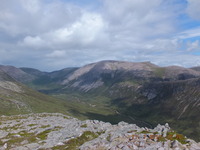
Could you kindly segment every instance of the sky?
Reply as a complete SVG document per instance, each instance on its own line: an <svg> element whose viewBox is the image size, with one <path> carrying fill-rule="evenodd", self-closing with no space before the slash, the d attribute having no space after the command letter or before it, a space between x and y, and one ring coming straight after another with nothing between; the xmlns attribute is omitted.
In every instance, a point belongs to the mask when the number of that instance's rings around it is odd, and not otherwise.
<svg viewBox="0 0 200 150"><path fill-rule="evenodd" d="M104 60L115 60L135 62L151 61L153 63L162 66L176 65L185 67L200 66L200 0L1 0L0 11L0 64L5 65L12 65L18 67L27 67L39 69L43 71L51 71L69 67L78 67L87 64Z"/></svg>

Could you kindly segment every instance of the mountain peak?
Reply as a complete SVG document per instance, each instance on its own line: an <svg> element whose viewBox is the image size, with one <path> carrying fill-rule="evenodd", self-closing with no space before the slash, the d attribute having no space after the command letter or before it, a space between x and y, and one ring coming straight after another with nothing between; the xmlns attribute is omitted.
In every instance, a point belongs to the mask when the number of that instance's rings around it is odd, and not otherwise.
<svg viewBox="0 0 200 150"><path fill-rule="evenodd" d="M109 60L105 60L103 61L102 61L94 63L92 63L96 65L94 66L99 66L103 68L101 69L116 70L120 69L129 70L150 70L155 67L159 67L155 65L150 62L135 62L119 61Z"/></svg>

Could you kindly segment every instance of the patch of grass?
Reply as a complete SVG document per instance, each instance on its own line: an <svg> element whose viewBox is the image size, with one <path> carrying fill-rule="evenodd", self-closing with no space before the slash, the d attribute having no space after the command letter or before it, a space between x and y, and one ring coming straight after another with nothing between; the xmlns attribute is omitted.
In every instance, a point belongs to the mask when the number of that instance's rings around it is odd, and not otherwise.
<svg viewBox="0 0 200 150"><path fill-rule="evenodd" d="M65 119L69 119L69 117L65 116L62 117Z"/></svg>
<svg viewBox="0 0 200 150"><path fill-rule="evenodd" d="M74 150L79 149L77 148L86 142L92 140L96 138L101 134L99 133L95 133L90 131L86 131L79 137L75 138L68 141L67 141L65 145L60 145L52 147L52 150Z"/></svg>
<svg viewBox="0 0 200 150"><path fill-rule="evenodd" d="M164 76L165 72L165 68L158 67L160 68L156 68L154 71L154 73L157 77L161 77L160 78Z"/></svg>
<svg viewBox="0 0 200 150"><path fill-rule="evenodd" d="M110 143L111 138L111 134L110 134L106 137L107 141L109 141Z"/></svg>
<svg viewBox="0 0 200 150"><path fill-rule="evenodd" d="M3 146L4 143L0 140L0 146Z"/></svg>
<svg viewBox="0 0 200 150"><path fill-rule="evenodd" d="M46 130L36 135L38 139L39 138L42 140L46 140L46 139L48 135L48 133L49 133L53 130L47 129L49 130Z"/></svg>
<svg viewBox="0 0 200 150"><path fill-rule="evenodd" d="M151 132L144 130L139 133L146 134L151 133Z"/></svg>
<svg viewBox="0 0 200 150"><path fill-rule="evenodd" d="M87 124L84 124L79 127L86 128L87 126Z"/></svg>
<svg viewBox="0 0 200 150"><path fill-rule="evenodd" d="M166 137L160 136L158 138L159 143L160 141L164 141L168 140L172 141L176 140L180 142L182 144L187 144L187 139L184 135L176 133L177 132L171 131L169 132L167 132L167 136Z"/></svg>
<svg viewBox="0 0 200 150"><path fill-rule="evenodd" d="M187 144L187 140L186 142L187 139L184 135L180 134L177 133L172 131L173 132L168 132L167 135L166 139L173 141L176 140L183 144Z"/></svg>
<svg viewBox="0 0 200 150"><path fill-rule="evenodd" d="M153 132L154 135L158 134L158 132Z"/></svg>
<svg viewBox="0 0 200 150"><path fill-rule="evenodd" d="M21 131L19 135L20 135L24 138L30 142L28 143L32 143L36 141L36 137L35 137L34 133L29 133L26 131Z"/></svg>
<svg viewBox="0 0 200 150"><path fill-rule="evenodd" d="M36 124L30 124L27 126L32 127L38 125Z"/></svg>
<svg viewBox="0 0 200 150"><path fill-rule="evenodd" d="M9 149L14 146L15 148L15 146L19 146L22 144L20 143L26 140L30 143L36 142L37 139L36 138L34 134L35 133L29 133L26 131L22 131L18 133L9 133L6 138L9 139L6 143L8 144L8 149ZM21 135L18 137L14 135L16 135Z"/></svg>
<svg viewBox="0 0 200 150"><path fill-rule="evenodd" d="M36 135L36 137L41 139L42 140L46 140L48 135L48 133L51 133L49 132L60 130L58 129L63 128L58 126L52 129L48 129Z"/></svg>
<svg viewBox="0 0 200 150"><path fill-rule="evenodd" d="M165 140L167 139L162 136L158 136L158 142L162 142L167 141Z"/></svg>
<svg viewBox="0 0 200 150"><path fill-rule="evenodd" d="M51 126L49 125L44 125L39 128L47 128Z"/></svg>

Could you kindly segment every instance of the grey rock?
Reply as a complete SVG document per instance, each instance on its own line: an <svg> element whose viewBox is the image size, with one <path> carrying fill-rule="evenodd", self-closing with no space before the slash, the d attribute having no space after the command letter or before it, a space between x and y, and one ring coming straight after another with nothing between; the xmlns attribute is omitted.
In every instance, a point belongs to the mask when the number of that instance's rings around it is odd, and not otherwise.
<svg viewBox="0 0 200 150"><path fill-rule="evenodd" d="M9 133L3 130L0 130L0 139L1 139L7 136L8 134Z"/></svg>
<svg viewBox="0 0 200 150"><path fill-rule="evenodd" d="M101 149L110 150L127 150L131 149L140 150L169 150L173 149L198 150L200 149L200 145L194 141L188 139L189 144L182 144L177 141L171 141L165 138L166 142L161 142L157 141L157 136L162 136L164 139L168 131L171 130L168 124L162 125L158 125L153 129L141 128L134 124L129 124L125 122L121 122L116 125L111 125L111 124L96 120L89 120L81 121L77 119L67 116L60 114L43 113L41 114L31 114L27 115L15 116L17 118L22 117L22 119L15 119L14 116L11 118L5 116L3 117L5 121L0 125L0 129L7 127L8 131L0 130L0 140L5 144L0 148L0 150L4 150L6 146L13 150L26 150L51 149L55 146L60 146L64 145L71 140L80 137L84 132L89 131L97 135L97 138L92 139L89 141L86 140L79 148L81 150L97 150ZM10 148L10 145L6 145L7 141L9 141L9 138L23 138L23 134L19 134L25 132L26 132L34 136L36 141L30 142L26 138L21 142L17 144ZM36 135L40 134L46 134L45 138L41 139L42 138ZM7 138L8 133L14 134L14 136ZM148 131L148 133L142 132L140 131ZM158 132L158 134L154 135L155 132Z"/></svg>
<svg viewBox="0 0 200 150"><path fill-rule="evenodd" d="M176 140L171 143L171 147L174 148L178 147L179 142Z"/></svg>

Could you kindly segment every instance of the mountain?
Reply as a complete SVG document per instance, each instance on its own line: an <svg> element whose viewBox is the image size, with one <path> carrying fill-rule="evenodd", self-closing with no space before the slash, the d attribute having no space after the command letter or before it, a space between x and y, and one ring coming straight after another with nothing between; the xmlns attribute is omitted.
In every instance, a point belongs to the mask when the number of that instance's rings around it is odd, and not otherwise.
<svg viewBox="0 0 200 150"><path fill-rule="evenodd" d="M83 91L89 91L102 86L107 85L112 86L113 84L130 81L135 81L136 83L143 82L148 82L156 80L157 81L165 81L184 80L192 78L199 77L200 76L200 72L195 71L191 69L187 69L182 67L175 66L165 67L160 67L150 63L151 62L135 63L128 62L110 61L104 61L100 62L87 65L78 69L74 72L65 78L65 79L62 83L62 85L66 85L66 87L74 88L78 88Z"/></svg>
<svg viewBox="0 0 200 150"><path fill-rule="evenodd" d="M39 70L31 68L27 68L23 67L24 68L17 68L26 74L33 76L34 78L35 79L41 76L47 75L49 73L47 72L43 72Z"/></svg>
<svg viewBox="0 0 200 150"><path fill-rule="evenodd" d="M64 87L58 92L70 94L70 93L75 91L86 97L89 95L94 97L93 98L94 105L96 105L95 98L98 96L103 96L107 97L111 100L107 102L107 108L115 109L116 113L112 115L103 116L103 115L92 113L87 113L87 115L93 119L98 118L107 121L112 121L117 123L119 118L123 120L143 126L144 125L151 127L159 123L169 122L173 128L200 141L200 129L199 125L200 121L199 115L200 111L200 72L195 70L176 66L162 67L157 66L148 62L138 63L111 61L103 61L87 65L78 69L67 77L62 83ZM101 99L97 101L100 103Z"/></svg>
<svg viewBox="0 0 200 150"><path fill-rule="evenodd" d="M161 149L170 150L199 150L200 144L188 138L183 135L178 133L171 129L167 123L164 125L158 125L153 129L146 128L143 127L141 128L134 124L129 124L124 122L120 122L114 126L109 123L95 120L89 120L81 121L72 117L57 113L41 113L39 114L34 114L9 116L4 116L0 117L1 124L0 125L0 149L19 150L25 149L38 150L44 149L59 150L106 150L110 149L119 150L128 150L132 149L137 150L152 150L156 149L161 150Z"/></svg>
<svg viewBox="0 0 200 150"><path fill-rule="evenodd" d="M60 80L65 77L71 71L77 68L69 68L63 69L59 71L56 71L49 73L30 68L17 68L13 66L1 66L0 70L0 115L5 115L24 114L29 113L52 112L59 112L65 114L69 114L82 119L88 119L84 114L76 113L81 110L84 112L88 111L88 103L82 102L77 103L78 99L75 101L69 97L68 101L64 100L59 97L59 99L36 91L33 89L38 89L39 92L41 88L44 91L48 90L50 94L51 93L61 87ZM106 115L108 111L102 109L101 115L102 114ZM91 108L90 112L97 112L95 108ZM28 77L34 77L29 80L23 80L23 79L28 79ZM5 71L1 70L2 67ZM6 74L9 73L10 75Z"/></svg>
<svg viewBox="0 0 200 150"><path fill-rule="evenodd" d="M30 68L18 68L24 73L34 77L28 82L21 81L24 83L28 85L32 88L37 90L40 91L51 90L49 91L55 90L59 88L61 88L61 83L67 76L69 74L77 69L78 68L66 68L58 71L48 72L43 72L36 69Z"/></svg>
<svg viewBox="0 0 200 150"><path fill-rule="evenodd" d="M13 66L6 66L0 65L0 70L4 71L4 72L16 80L20 82L23 82L24 83L33 81L35 78L33 75L26 73L20 69Z"/></svg>
<svg viewBox="0 0 200 150"><path fill-rule="evenodd" d="M196 66L196 67L189 68L195 70L196 71L200 71L200 66Z"/></svg>
<svg viewBox="0 0 200 150"><path fill-rule="evenodd" d="M69 114L67 112L68 108L67 107L66 102L64 102L55 98L48 96L33 90L20 83L11 77L6 73L4 71L0 70L0 115L11 115L31 113L46 112L60 112L65 114ZM21 77L17 72L14 76L21 79L22 75ZM20 73L22 72L18 69L14 68L14 72L16 71ZM29 76L31 75L26 75Z"/></svg>
<svg viewBox="0 0 200 150"><path fill-rule="evenodd" d="M135 123L140 126L146 126L151 128L159 123L164 123L168 122L174 129L190 137L200 141L200 120L199 116L200 110L200 72L193 68L185 68L177 66L160 67L149 62L137 62L137 63L121 61L103 61L94 63L78 68L68 68L54 72L44 73L33 69L21 68L20 70L35 78L28 82L24 82L28 85L39 91L50 95L65 101L70 107L69 112L75 116L83 119L87 118L108 121L112 123L117 123L122 120L131 123Z"/></svg>

